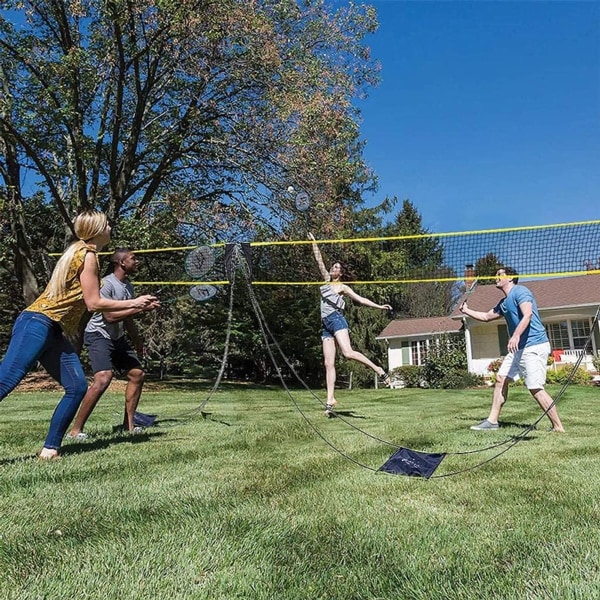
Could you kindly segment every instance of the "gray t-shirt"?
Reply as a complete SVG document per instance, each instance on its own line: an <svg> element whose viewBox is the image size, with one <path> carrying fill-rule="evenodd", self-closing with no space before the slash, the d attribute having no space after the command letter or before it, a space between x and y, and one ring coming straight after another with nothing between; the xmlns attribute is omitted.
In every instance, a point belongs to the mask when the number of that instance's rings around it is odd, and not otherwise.
<svg viewBox="0 0 600 600"><path fill-rule="evenodd" d="M113 274L109 274L102 279L102 285L100 289L100 295L104 298L114 300L128 300L134 298L134 291L131 283L127 278L123 283ZM85 329L86 332L97 332L107 338L115 340L121 338L124 334L124 330L123 321L112 323L107 322L103 314L99 312L95 312L90 319Z"/></svg>

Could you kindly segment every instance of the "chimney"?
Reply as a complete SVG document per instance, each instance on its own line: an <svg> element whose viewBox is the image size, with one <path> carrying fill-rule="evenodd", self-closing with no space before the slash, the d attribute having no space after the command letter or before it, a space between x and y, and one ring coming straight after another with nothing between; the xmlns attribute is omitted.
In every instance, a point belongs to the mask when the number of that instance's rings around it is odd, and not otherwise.
<svg viewBox="0 0 600 600"><path fill-rule="evenodd" d="M467 289L469 289L475 280L475 272L474 265L472 264L466 264L465 267L464 279Z"/></svg>

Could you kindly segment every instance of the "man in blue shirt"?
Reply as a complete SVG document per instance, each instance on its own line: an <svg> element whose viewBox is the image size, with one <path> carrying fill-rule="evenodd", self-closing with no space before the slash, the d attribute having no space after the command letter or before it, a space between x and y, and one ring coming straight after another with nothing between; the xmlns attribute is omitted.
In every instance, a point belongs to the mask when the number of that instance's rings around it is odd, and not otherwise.
<svg viewBox="0 0 600 600"><path fill-rule="evenodd" d="M546 379L547 361L550 351L550 346L545 329L541 321L535 300L530 290L522 285L518 285L518 273L510 267L499 268L496 274L496 287L504 293L505 297L492 309L487 312L471 310L465 301L460 310L466 315L480 321L490 321L501 317L505 318L510 338L507 346L508 354L504 359L497 375L492 405L488 418L470 428L474 430L493 430L499 428L498 420L502 406L507 400L509 383L521 376L530 392L547 415L552 423L552 430L556 432L565 432L552 398L544 389Z"/></svg>

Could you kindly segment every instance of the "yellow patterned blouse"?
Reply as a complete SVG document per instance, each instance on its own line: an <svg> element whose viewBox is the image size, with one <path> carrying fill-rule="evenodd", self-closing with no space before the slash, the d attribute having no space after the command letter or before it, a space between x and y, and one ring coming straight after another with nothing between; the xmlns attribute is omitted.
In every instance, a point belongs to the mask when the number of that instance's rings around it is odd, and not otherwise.
<svg viewBox="0 0 600 600"><path fill-rule="evenodd" d="M77 329L82 316L86 309L79 277L87 252L93 252L98 260L95 248L84 246L76 251L68 271L65 291L61 296L48 298L48 288L29 306L25 309L26 311L42 313L52 320L58 322L65 333L74 333Z"/></svg>

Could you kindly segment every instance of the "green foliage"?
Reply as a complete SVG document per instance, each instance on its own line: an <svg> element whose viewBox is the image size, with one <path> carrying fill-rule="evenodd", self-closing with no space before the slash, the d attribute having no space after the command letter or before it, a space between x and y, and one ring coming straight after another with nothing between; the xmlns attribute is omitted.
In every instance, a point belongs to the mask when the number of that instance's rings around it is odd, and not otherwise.
<svg viewBox="0 0 600 600"><path fill-rule="evenodd" d="M548 384L564 384L568 382L575 385L581 385L588 384L592 378L590 372L586 369L582 367L578 367L574 372L573 366L566 365L553 369L548 369L546 379Z"/></svg>
<svg viewBox="0 0 600 600"><path fill-rule="evenodd" d="M290 196L281 192L291 183L308 192L326 216L333 210L345 211L345 198L373 185L374 178L364 163L359 135L359 117L351 100L378 82L378 66L364 45L364 38L378 28L373 8L354 4L338 8L322 2L309 3L220 1L202 5L152 0L137 3L81 1L59 5L49 0L4 1L0 15L3 43L0 47L2 96L0 137L15 151L12 163L33 172L47 203L55 205L67 225L79 210L93 206L104 208L115 225L126 215L141 215L165 207L190 229L209 237L233 238L264 225L276 233L297 216Z"/></svg>
<svg viewBox="0 0 600 600"><path fill-rule="evenodd" d="M421 215L409 199L404 199L400 210L396 216L393 224L383 229L382 236L400 236L404 238L397 241L391 240L383 244L384 254L391 254L384 271L388 278L391 273L394 278L418 281L402 286L395 286L392 295L391 302L397 314L408 317L425 317L445 315L451 311L456 299L456 290L453 281L417 282L423 279L449 279L455 276L454 272L444 264L444 256L443 245L438 238L428 235L428 230L423 227Z"/></svg>
<svg viewBox="0 0 600 600"><path fill-rule="evenodd" d="M447 388L451 389L464 386L466 380L468 379L465 341L463 337L458 335L440 335L433 340L429 347L428 354L422 369L423 376L428 386L434 388Z"/></svg>
<svg viewBox="0 0 600 600"><path fill-rule="evenodd" d="M405 365L407 366L398 367L392 370L390 379L402 381L405 387L410 388L415 388L422 387L422 383L424 379L424 376L422 372L422 367L415 365Z"/></svg>
<svg viewBox="0 0 600 600"><path fill-rule="evenodd" d="M592 357L592 363L595 370L600 374L600 354L597 354Z"/></svg>
<svg viewBox="0 0 600 600"><path fill-rule="evenodd" d="M493 253L489 253L483 257L481 257L476 261L475 268L475 277L477 278L480 285L495 285L495 275L498 269L502 267L503 265L502 261Z"/></svg>
<svg viewBox="0 0 600 600"><path fill-rule="evenodd" d="M443 375L436 387L444 389L464 389L483 386L484 384L484 379L480 376L469 372L465 369L458 369L454 370L450 370Z"/></svg>

